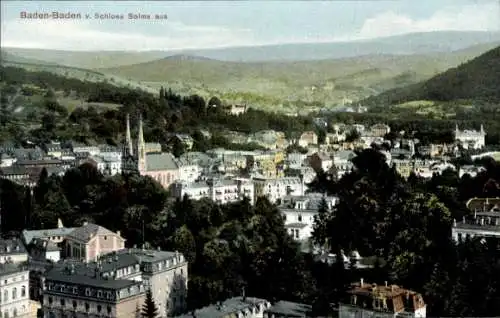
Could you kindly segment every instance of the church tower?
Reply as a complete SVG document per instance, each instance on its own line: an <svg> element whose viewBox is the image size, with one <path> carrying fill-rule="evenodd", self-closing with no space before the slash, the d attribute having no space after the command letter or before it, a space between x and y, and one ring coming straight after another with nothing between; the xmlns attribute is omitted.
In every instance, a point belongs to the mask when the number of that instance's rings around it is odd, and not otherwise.
<svg viewBox="0 0 500 318"><path fill-rule="evenodd" d="M126 150L126 154L130 156L133 156L133 145L131 136L130 121L130 117L128 113L126 116L126 146L125 144Z"/></svg>
<svg viewBox="0 0 500 318"><path fill-rule="evenodd" d="M146 152L144 139L143 130L143 126L142 115L140 115L139 122L138 140L137 149L138 170L141 172L146 171Z"/></svg>

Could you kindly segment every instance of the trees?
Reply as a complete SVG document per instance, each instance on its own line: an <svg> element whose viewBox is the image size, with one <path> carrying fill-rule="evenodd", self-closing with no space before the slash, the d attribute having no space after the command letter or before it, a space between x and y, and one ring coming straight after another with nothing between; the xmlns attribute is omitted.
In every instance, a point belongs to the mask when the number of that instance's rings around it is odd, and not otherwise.
<svg viewBox="0 0 500 318"><path fill-rule="evenodd" d="M141 315L145 318L156 318L158 315L158 308L155 303L152 294L151 290L148 289L146 292L146 296L145 301L143 305Z"/></svg>

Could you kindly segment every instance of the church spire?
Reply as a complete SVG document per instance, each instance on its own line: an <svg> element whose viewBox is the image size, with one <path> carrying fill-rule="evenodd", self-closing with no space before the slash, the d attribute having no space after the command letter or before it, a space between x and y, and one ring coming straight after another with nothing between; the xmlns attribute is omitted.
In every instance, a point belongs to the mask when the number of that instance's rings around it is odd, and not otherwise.
<svg viewBox="0 0 500 318"><path fill-rule="evenodd" d="M126 116L126 145L128 153L128 155L134 156L133 155L133 145L131 136L130 121L130 117L128 113Z"/></svg>
<svg viewBox="0 0 500 318"><path fill-rule="evenodd" d="M140 172L146 170L146 155L144 138L143 131L143 126L142 115L140 115L139 120L138 142L137 148L138 152L138 168Z"/></svg>

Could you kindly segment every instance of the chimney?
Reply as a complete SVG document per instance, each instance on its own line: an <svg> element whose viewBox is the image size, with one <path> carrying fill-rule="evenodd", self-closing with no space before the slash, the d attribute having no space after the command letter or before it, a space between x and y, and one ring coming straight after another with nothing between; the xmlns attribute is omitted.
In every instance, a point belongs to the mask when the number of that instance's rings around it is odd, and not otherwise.
<svg viewBox="0 0 500 318"><path fill-rule="evenodd" d="M83 226L87 226L88 224L87 220L86 222L85 220L83 223Z"/></svg>
<svg viewBox="0 0 500 318"><path fill-rule="evenodd" d="M121 231L117 230L119 231L116 231L116 234L119 236L121 236Z"/></svg>
<svg viewBox="0 0 500 318"><path fill-rule="evenodd" d="M466 223L466 219L465 216L463 216L462 221L463 225L464 224Z"/></svg>
<svg viewBox="0 0 500 318"><path fill-rule="evenodd" d="M161 251L161 249L159 245L157 248L158 251Z"/></svg>
<svg viewBox="0 0 500 318"><path fill-rule="evenodd" d="M456 227L457 225L456 219L454 219L453 222L453 227Z"/></svg>
<svg viewBox="0 0 500 318"><path fill-rule="evenodd" d="M388 287L388 283L389 282L385 281L385 287Z"/></svg>
<svg viewBox="0 0 500 318"><path fill-rule="evenodd" d="M363 287L364 283L364 279L362 277L360 280L360 287Z"/></svg>

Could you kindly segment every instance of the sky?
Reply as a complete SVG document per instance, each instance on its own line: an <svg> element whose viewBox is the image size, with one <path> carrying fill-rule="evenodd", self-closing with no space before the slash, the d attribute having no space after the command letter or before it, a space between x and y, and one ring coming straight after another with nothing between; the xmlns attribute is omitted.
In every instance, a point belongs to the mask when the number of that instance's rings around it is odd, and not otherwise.
<svg viewBox="0 0 500 318"><path fill-rule="evenodd" d="M98 50L127 50L131 51L197 49L293 43L335 42L374 38L408 33L452 30L459 31L500 31L500 0L426 0L304 1L156 1L25 1L1 0L1 47L13 47L85 51ZM21 19L21 13L50 13L55 12L81 14L81 19ZM124 19L96 19L94 14L123 15ZM128 19L128 13L150 15L150 19ZM167 19L155 19L156 15L162 16L167 15Z"/></svg>

